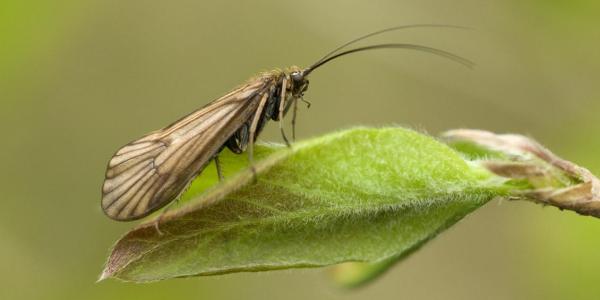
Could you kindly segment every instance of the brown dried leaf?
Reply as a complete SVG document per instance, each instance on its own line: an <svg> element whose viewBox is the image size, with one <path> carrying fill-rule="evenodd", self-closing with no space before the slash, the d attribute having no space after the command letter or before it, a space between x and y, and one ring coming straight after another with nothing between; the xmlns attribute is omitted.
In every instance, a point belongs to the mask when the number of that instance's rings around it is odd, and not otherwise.
<svg viewBox="0 0 600 300"><path fill-rule="evenodd" d="M583 215L591 215L600 218L600 180L588 170L573 163L559 157L534 140L523 135L511 134L498 134L481 130L459 129L446 132L443 136L451 141L471 142L491 150L501 152L520 162L492 161L486 161L481 164L492 172L500 176L511 178L520 178L529 179L536 188L524 193L528 200L550 205L563 209L571 210ZM540 186L539 179L545 177L553 176L551 171L559 171L576 182L565 187L551 186Z"/></svg>

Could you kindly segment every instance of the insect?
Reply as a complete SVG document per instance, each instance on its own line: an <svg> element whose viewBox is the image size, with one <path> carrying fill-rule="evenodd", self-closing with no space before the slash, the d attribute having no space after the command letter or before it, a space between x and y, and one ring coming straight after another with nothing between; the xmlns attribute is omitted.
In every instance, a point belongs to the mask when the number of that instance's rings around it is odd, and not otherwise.
<svg viewBox="0 0 600 300"><path fill-rule="evenodd" d="M295 138L295 128L298 100L304 101L303 96L309 85L308 77L311 72L333 60L349 54L370 50L396 48L422 51L444 57L470 67L472 62L449 52L421 45L398 43L377 44L354 48L342 51L346 47L367 38L387 32L402 29L418 27L448 27L461 28L457 26L426 24L418 24L388 28L359 37L336 48L307 68L291 67L285 70L276 70L262 73L234 89L230 92L162 129L150 133L120 148L109 161L102 190L101 206L106 215L114 220L125 221L138 219L146 216L178 198L194 178L214 159L219 177L223 179L218 155L224 148L228 148L233 152L239 154L247 150L251 168L253 166L253 144L268 120L278 121L282 137L286 144L290 145L283 126L283 118L293 106L292 127L292 137Z"/></svg>

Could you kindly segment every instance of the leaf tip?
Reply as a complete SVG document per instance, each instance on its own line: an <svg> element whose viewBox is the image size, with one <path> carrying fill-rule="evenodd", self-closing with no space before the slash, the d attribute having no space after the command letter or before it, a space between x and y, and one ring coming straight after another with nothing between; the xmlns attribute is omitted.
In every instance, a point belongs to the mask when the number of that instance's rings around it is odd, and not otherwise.
<svg viewBox="0 0 600 300"><path fill-rule="evenodd" d="M100 275L96 282L97 283L101 282L110 277L111 277L111 274L107 267L105 268Z"/></svg>

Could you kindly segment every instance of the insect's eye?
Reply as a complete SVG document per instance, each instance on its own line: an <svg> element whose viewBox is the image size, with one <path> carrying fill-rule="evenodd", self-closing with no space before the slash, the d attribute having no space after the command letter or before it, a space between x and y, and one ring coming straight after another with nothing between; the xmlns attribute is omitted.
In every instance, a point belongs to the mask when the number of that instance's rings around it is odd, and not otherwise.
<svg viewBox="0 0 600 300"><path fill-rule="evenodd" d="M290 75L292 80L295 82L299 82L303 81L303 75L299 72L295 71L297 72L292 72Z"/></svg>

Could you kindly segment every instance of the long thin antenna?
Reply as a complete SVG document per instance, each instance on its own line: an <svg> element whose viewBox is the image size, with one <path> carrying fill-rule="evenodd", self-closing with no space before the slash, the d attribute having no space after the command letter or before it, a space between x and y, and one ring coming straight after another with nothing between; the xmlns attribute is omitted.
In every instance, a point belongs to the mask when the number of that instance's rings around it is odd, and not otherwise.
<svg viewBox="0 0 600 300"><path fill-rule="evenodd" d="M303 75L306 76L314 70L327 63L333 60L346 55L353 53L365 51L369 50L398 48L414 50L426 52L446 58L452 60L465 66L471 68L475 66L473 62L467 59L446 51L426 46L414 44L396 43L392 43L388 44L379 44L355 48L353 49L347 50L321 60L311 66L307 68L303 71Z"/></svg>
<svg viewBox="0 0 600 300"><path fill-rule="evenodd" d="M380 30L361 36L343 44L336 48L331 51L324 56L312 65L316 65L323 61L336 52L350 45L358 42L373 36L379 35L387 32L399 30L412 28L435 27L461 29L469 29L471 28L461 26L441 24L413 24L411 25L406 25L398 26L387 28Z"/></svg>

